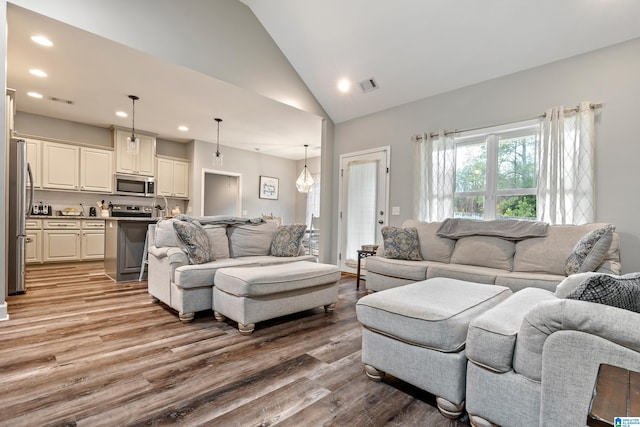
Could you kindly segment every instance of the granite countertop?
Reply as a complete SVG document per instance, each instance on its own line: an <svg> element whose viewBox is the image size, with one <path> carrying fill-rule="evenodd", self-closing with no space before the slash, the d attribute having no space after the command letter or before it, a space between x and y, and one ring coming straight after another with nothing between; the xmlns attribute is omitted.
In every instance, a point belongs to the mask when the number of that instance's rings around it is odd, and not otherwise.
<svg viewBox="0 0 640 427"><path fill-rule="evenodd" d="M110 217L106 218L102 218L100 219L117 221L138 222L156 222L163 218L160 217Z"/></svg>
<svg viewBox="0 0 640 427"><path fill-rule="evenodd" d="M33 215L29 217L29 219L42 220L102 220L131 221L152 222L156 222L163 218L159 217L102 217L98 216L94 217L84 216L80 215L76 216L71 216L53 215L49 216L39 215Z"/></svg>

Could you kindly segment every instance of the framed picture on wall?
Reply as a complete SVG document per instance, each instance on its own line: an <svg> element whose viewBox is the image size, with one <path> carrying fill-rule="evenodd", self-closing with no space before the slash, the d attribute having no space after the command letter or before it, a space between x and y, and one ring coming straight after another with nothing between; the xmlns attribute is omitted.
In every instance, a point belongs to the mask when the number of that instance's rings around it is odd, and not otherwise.
<svg viewBox="0 0 640 427"><path fill-rule="evenodd" d="M259 191L259 198L263 199L267 199L278 200L278 195L279 179L274 177L260 176Z"/></svg>

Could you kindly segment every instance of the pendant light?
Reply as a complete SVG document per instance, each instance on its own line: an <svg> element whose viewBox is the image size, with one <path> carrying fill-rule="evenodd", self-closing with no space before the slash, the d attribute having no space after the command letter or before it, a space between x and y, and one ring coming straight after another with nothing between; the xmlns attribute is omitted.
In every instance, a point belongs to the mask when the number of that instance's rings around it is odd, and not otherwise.
<svg viewBox="0 0 640 427"><path fill-rule="evenodd" d="M214 160L214 165L219 166L223 166L223 156L220 152L220 140L219 136L220 132L220 122L223 120L219 118L214 118L214 119L217 123L217 139L216 152L215 152L213 160Z"/></svg>
<svg viewBox="0 0 640 427"><path fill-rule="evenodd" d="M127 153L134 154L139 154L139 140L135 134L135 101L140 98L134 95L127 96L132 100L133 107L132 116L132 131L131 136L127 137Z"/></svg>
<svg viewBox="0 0 640 427"><path fill-rule="evenodd" d="M307 152L308 144L305 144L305 160L304 167L301 173L296 181L296 186L299 192L304 193L309 193L314 183L313 179L307 168Z"/></svg>

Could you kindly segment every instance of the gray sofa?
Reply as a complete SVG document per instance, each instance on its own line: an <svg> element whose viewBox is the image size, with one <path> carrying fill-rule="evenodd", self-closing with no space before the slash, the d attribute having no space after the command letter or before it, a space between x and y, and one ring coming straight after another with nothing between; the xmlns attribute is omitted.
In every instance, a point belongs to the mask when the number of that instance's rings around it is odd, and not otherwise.
<svg viewBox="0 0 640 427"><path fill-rule="evenodd" d="M514 426L581 426L586 424L592 394L600 364L607 364L640 372L640 313L597 303L564 298L586 277L595 273L582 273L568 278L559 285L555 294L545 290L533 288L522 290L470 322L466 345L466 354L468 359L466 391L466 404L471 423L475 427L498 425L505 427Z"/></svg>
<svg viewBox="0 0 640 427"><path fill-rule="evenodd" d="M554 291L556 287L566 276L565 269L567 260L577 242L591 231L607 225L596 223L581 225L549 225L544 236L539 237L511 238L496 237L495 235L467 234L458 238L441 237L437 233L443 223L439 222L432 223L413 220L406 220L402 227L415 227L418 233L421 261L383 258L384 246L380 246L376 255L366 259L366 288L371 291L379 291L436 277L443 277L481 283L505 286L515 292L528 287L534 287ZM602 262L594 270L610 274L621 274L619 235L613 231L611 243ZM471 221L466 224L463 220L461 224L468 225L467 230L477 224Z"/></svg>
<svg viewBox="0 0 640 427"><path fill-rule="evenodd" d="M305 255L303 247L297 256L270 256L271 243L278 226L275 222L267 221L256 224L238 219L219 217L195 217L203 226L212 245L212 250L215 260L201 264L190 264L187 255L177 244L173 224L174 219L160 221L149 226L148 237L148 291L151 296L178 311L180 320L187 322L192 321L196 312L212 309L214 278L217 269L229 267L253 267L305 261L317 262L314 256Z"/></svg>

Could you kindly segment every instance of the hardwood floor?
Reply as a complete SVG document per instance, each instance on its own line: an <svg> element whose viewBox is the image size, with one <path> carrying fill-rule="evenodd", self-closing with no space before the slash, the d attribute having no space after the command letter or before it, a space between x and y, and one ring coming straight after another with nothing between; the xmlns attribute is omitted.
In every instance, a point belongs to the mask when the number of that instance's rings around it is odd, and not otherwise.
<svg viewBox="0 0 640 427"><path fill-rule="evenodd" d="M360 358L361 330L355 315L355 301L366 293L355 289L355 277L344 276L340 284L339 300L334 314L325 314L321 308L259 324L251 336L241 336L233 322L216 322L211 312L200 313L190 325L179 322L176 313L161 304L152 302L146 291L146 282L115 283L105 276L101 263L54 266L27 270L27 294L8 297L10 320L0 323L0 426L116 426L125 425L300 426L469 426L467 420L450 421L438 413L433 396L391 377L378 384L366 378Z"/></svg>

